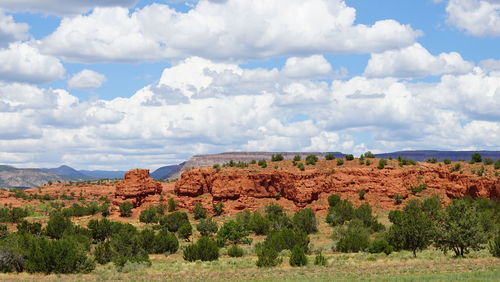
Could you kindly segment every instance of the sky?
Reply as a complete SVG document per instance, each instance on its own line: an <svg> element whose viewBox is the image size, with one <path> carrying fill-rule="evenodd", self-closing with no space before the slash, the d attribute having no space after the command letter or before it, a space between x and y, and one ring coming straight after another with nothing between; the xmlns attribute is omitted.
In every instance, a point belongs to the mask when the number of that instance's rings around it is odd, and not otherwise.
<svg viewBox="0 0 500 282"><path fill-rule="evenodd" d="M181 1L169 0L0 0L0 163L21 167L55 167L64 164L80 169L124 170L136 167L154 169L166 165L180 163L193 155L237 151L312 151L352 153L358 155L369 150L376 153L403 150L500 150L500 0L218 0Z"/></svg>

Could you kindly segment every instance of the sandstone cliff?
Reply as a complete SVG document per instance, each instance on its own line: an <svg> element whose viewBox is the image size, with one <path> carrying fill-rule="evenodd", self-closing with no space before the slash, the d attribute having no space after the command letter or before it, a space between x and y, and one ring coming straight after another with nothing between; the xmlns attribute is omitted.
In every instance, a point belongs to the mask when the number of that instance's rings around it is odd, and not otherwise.
<svg viewBox="0 0 500 282"><path fill-rule="evenodd" d="M133 203L134 207L139 207L146 197L162 193L162 187L160 183L156 182L151 178L149 174L149 170L143 169L134 169L127 172L123 180L116 184L115 197L114 204L119 204L124 201L129 201Z"/></svg>

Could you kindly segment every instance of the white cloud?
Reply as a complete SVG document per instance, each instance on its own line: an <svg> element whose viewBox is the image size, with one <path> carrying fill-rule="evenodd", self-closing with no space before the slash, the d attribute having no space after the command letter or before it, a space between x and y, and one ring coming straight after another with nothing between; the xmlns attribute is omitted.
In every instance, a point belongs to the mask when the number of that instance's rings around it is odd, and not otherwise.
<svg viewBox="0 0 500 282"><path fill-rule="evenodd" d="M479 64L482 69L486 71L500 71L500 60L491 59L487 59L480 62L480 64Z"/></svg>
<svg viewBox="0 0 500 282"><path fill-rule="evenodd" d="M490 36L500 36L500 1L496 0L449 0L446 10L448 15L447 22L451 25L455 26L460 29L473 36L481 37Z"/></svg>
<svg viewBox="0 0 500 282"><path fill-rule="evenodd" d="M0 0L0 7L15 12L25 12L49 14L60 15L71 15L84 13L96 7L111 7L116 6L127 7L131 7L136 4L138 0Z"/></svg>
<svg viewBox="0 0 500 282"><path fill-rule="evenodd" d="M9 15L6 15L0 8L0 48L8 46L8 44L15 41L27 39L29 36L28 32L29 28L30 28L28 24L24 23L16 23L13 17Z"/></svg>
<svg viewBox="0 0 500 282"><path fill-rule="evenodd" d="M313 56L301 58L299 57L294 57L287 59L283 72L288 76L292 78L323 77L332 73L332 67L328 61L321 55L311 55Z"/></svg>
<svg viewBox="0 0 500 282"><path fill-rule="evenodd" d="M106 77L103 75L94 71L87 69L85 69L72 76L68 81L68 87L75 89L92 89L101 87L104 82L106 81Z"/></svg>
<svg viewBox="0 0 500 282"><path fill-rule="evenodd" d="M404 48L396 50L391 50L380 53L372 54L364 73L366 76L375 77L383 77L387 76L408 78L419 77L424 77L430 75L436 76L446 74L458 74L470 72L474 66L473 64L464 60L458 52L442 53L434 57L430 52L417 42L414 45Z"/></svg>
<svg viewBox="0 0 500 282"><path fill-rule="evenodd" d="M65 73L65 69L61 63L57 58L50 56L41 54L36 48L27 43L11 43L7 49L0 49L0 61L2 62L0 65L0 80L7 81L25 82L32 83L41 83L55 80L62 79Z"/></svg>
<svg viewBox="0 0 500 282"><path fill-rule="evenodd" d="M407 25L403 25L393 20L385 20L376 22L371 26L355 24L355 9L348 7L343 0L313 0L309 1L289 0L255 1L245 0L228 0L223 2L200 1L187 13L178 12L165 5L155 4L130 12L124 8L96 8L92 13L71 18L65 18L55 32L41 41L41 45L45 51L70 61L85 62L157 60L195 56L212 59L237 61L249 59L289 55L310 55L322 53L358 53L381 52L388 49L403 47L413 44L420 33Z"/></svg>

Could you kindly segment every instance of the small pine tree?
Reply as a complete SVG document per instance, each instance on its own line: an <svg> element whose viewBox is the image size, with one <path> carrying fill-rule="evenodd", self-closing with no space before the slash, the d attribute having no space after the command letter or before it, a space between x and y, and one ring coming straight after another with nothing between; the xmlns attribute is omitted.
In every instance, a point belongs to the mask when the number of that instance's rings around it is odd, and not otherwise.
<svg viewBox="0 0 500 282"><path fill-rule="evenodd" d="M189 238L192 234L192 228L191 224L187 222L188 223L184 223L179 229L177 233L179 237L180 238L185 239L183 240L189 241Z"/></svg>
<svg viewBox="0 0 500 282"><path fill-rule="evenodd" d="M331 194L328 198L328 202L330 207L334 207L335 206L339 203L340 203L341 200L340 195L336 194Z"/></svg>
<svg viewBox="0 0 500 282"><path fill-rule="evenodd" d="M173 198L169 198L168 201L168 212L174 212L176 209L177 205L174 199Z"/></svg>
<svg viewBox="0 0 500 282"><path fill-rule="evenodd" d="M244 250L236 245L232 245L227 251L228 256L233 257L242 257L244 254Z"/></svg>
<svg viewBox="0 0 500 282"><path fill-rule="evenodd" d="M334 155L330 153L329 153L325 155L325 160L331 160L335 159Z"/></svg>
<svg viewBox="0 0 500 282"><path fill-rule="evenodd" d="M113 253L110 245L108 241L103 243L99 243L96 248L94 254L96 262L97 262L102 265L106 264L112 261L113 255Z"/></svg>
<svg viewBox="0 0 500 282"><path fill-rule="evenodd" d="M261 243L259 243L256 247L256 251L258 259L256 263L257 267L274 267L278 265L282 262L281 258L279 258L279 254L277 250L266 245Z"/></svg>
<svg viewBox="0 0 500 282"><path fill-rule="evenodd" d="M215 216L220 216L224 211L223 207L225 206L221 203L213 203L212 208L213 206L213 211Z"/></svg>
<svg viewBox="0 0 500 282"><path fill-rule="evenodd" d="M213 222L211 218L207 218L209 219L201 219L199 224L196 226L198 231L203 236L210 236L213 234L217 233L218 229L217 224L214 222Z"/></svg>
<svg viewBox="0 0 500 282"><path fill-rule="evenodd" d="M489 250L491 254L495 257L500 258L500 227L499 227L496 235L489 243Z"/></svg>
<svg viewBox="0 0 500 282"><path fill-rule="evenodd" d="M349 154L345 155L345 157L347 161L351 161L354 160L354 156L352 154Z"/></svg>
<svg viewBox="0 0 500 282"><path fill-rule="evenodd" d="M315 256L314 265L319 266L327 266L327 260L325 256L320 253Z"/></svg>
<svg viewBox="0 0 500 282"><path fill-rule="evenodd" d="M289 261L290 265L296 267L304 266L308 264L308 260L303 249L299 246L297 245L292 248L292 249Z"/></svg>
<svg viewBox="0 0 500 282"><path fill-rule="evenodd" d="M119 208L120 216L123 217L130 217L132 214L132 210L133 206L132 203L128 202L124 202L120 204Z"/></svg>
<svg viewBox="0 0 500 282"><path fill-rule="evenodd" d="M197 202L194 207L193 210L194 219L196 219L197 220L206 218L206 209L204 208L203 207L200 202Z"/></svg>

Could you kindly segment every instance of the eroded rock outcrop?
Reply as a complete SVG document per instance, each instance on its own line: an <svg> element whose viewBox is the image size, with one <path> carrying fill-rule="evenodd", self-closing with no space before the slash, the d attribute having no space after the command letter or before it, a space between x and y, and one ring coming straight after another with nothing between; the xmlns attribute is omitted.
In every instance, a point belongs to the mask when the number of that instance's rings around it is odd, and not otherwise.
<svg viewBox="0 0 500 282"><path fill-rule="evenodd" d="M150 196L154 195L161 194L162 190L161 184L156 182L151 178L149 174L149 170L145 169L134 169L128 171L125 175L124 179L116 185L114 204L119 204L125 201L130 201L135 207L139 207L143 203L144 199Z"/></svg>

